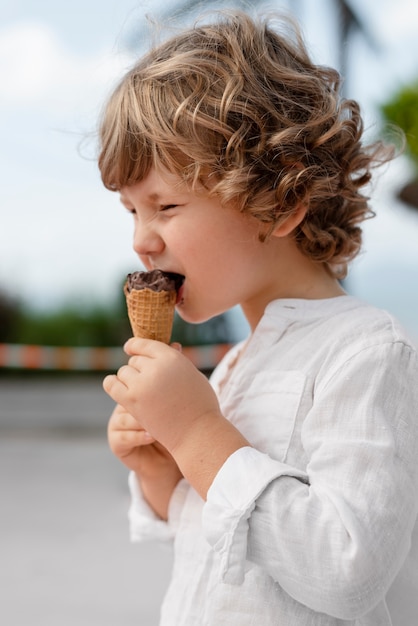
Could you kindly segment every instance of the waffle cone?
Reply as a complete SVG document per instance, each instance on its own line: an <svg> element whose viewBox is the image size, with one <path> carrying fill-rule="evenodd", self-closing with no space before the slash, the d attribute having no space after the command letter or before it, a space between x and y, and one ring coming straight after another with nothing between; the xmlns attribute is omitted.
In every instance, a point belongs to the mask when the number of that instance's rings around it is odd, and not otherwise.
<svg viewBox="0 0 418 626"><path fill-rule="evenodd" d="M157 292L146 288L138 290L133 289L129 293L125 285L124 293L126 298L128 314L134 336L149 339L157 340L168 344L171 336L176 298L176 291L163 291Z"/></svg>

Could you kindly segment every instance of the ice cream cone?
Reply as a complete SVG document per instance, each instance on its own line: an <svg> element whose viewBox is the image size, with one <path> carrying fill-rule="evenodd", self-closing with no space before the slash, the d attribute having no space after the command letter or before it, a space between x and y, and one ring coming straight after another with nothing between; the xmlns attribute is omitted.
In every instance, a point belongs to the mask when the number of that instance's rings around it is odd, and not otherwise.
<svg viewBox="0 0 418 626"><path fill-rule="evenodd" d="M155 291L146 288L138 290L134 289L128 291L126 284L124 290L126 298L128 314L134 337L141 337L160 341L169 344L171 335L174 315L176 297L176 291Z"/></svg>

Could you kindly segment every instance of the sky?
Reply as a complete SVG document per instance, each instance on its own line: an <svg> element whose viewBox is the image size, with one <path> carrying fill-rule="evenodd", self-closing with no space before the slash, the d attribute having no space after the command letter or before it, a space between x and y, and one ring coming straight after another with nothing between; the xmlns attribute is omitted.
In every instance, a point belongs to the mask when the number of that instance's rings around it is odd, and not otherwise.
<svg viewBox="0 0 418 626"><path fill-rule="evenodd" d="M82 305L111 303L119 294L120 285L126 273L141 268L131 248L132 226L130 217L121 207L117 196L102 187L95 159L96 149L94 133L102 105L113 86L146 47L148 40L145 15L159 19L162 14L158 1L110 0L3 0L0 9L0 268L0 291L18 297L27 305L40 309L71 303ZM408 161L402 157L383 171L373 191L372 206L378 216L366 224L364 251L352 267L346 286L352 293L392 311L418 338L418 213L396 200L396 191L412 176ZM354 34L351 44L346 86L347 95L360 101L370 133L375 133L379 123L378 106L402 85L418 77L418 4L413 0L371 0L350 0L367 28L373 46ZM333 0L278 0L264 4L266 8L288 8L300 19L311 54L316 62L339 66ZM175 8L179 2L169 0L161 6Z"/></svg>

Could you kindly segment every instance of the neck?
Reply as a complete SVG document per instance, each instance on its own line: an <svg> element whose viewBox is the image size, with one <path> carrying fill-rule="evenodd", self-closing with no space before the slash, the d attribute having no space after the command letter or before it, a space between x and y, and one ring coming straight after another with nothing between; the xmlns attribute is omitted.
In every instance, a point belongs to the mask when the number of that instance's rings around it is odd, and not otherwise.
<svg viewBox="0 0 418 626"><path fill-rule="evenodd" d="M271 272L271 278L264 281L259 292L255 297L241 305L244 314L253 332L264 313L266 307L271 301L279 299L302 299L311 300L332 298L347 295L338 280L333 277L325 264L313 262L299 251L296 247L291 245L286 255L286 265L278 263L276 273Z"/></svg>

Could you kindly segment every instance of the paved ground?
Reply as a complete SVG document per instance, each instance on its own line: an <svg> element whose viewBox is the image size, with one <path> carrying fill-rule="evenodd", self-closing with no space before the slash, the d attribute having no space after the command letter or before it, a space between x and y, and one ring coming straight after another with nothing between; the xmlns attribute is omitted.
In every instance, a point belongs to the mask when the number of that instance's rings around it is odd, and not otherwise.
<svg viewBox="0 0 418 626"><path fill-rule="evenodd" d="M168 548L152 544L141 546L129 544L127 532L126 513L128 503L125 469L114 459L106 444L106 421L113 405L101 389L101 380L94 378L0 380L0 623L9 626L157 626L160 602L169 578L171 556Z"/></svg>

